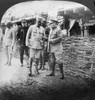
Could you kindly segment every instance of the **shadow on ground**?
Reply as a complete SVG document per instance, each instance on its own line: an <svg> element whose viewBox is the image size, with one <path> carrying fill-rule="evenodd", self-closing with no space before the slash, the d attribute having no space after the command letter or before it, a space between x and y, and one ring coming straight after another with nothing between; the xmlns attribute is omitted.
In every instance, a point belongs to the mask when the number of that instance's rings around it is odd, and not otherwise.
<svg viewBox="0 0 95 100"><path fill-rule="evenodd" d="M87 79L84 80L84 79L68 76L65 76L67 77L63 80L61 80L60 81L59 76L55 76L57 77L42 77L40 80L36 78L32 78L28 77L26 81L24 81L20 80L20 81L16 83L15 81L15 83L11 82L12 83L8 84L7 83L0 88L0 100L95 100L95 89L94 84L95 86L95 81Z"/></svg>

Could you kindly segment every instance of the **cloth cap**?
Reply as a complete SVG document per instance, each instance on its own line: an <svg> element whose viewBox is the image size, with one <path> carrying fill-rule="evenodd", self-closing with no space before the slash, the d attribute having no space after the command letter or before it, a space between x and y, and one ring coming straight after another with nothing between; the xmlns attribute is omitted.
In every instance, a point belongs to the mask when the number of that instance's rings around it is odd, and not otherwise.
<svg viewBox="0 0 95 100"><path fill-rule="evenodd" d="M6 25L8 26L12 26L12 22L7 22Z"/></svg>
<svg viewBox="0 0 95 100"><path fill-rule="evenodd" d="M58 22L57 18L53 18L55 19L51 19L49 24L55 23L58 24Z"/></svg>
<svg viewBox="0 0 95 100"><path fill-rule="evenodd" d="M22 22L23 23L28 21L26 19L22 19L21 23Z"/></svg>

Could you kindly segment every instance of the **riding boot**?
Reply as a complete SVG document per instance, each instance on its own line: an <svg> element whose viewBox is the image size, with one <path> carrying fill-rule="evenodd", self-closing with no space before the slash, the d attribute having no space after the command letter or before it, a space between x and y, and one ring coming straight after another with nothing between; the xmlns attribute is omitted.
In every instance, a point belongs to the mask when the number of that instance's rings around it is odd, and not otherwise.
<svg viewBox="0 0 95 100"><path fill-rule="evenodd" d="M38 69L39 59L36 59L35 61L35 65L36 73L39 74Z"/></svg>
<svg viewBox="0 0 95 100"><path fill-rule="evenodd" d="M50 66L51 66L52 72L47 76L55 76L55 62L52 62Z"/></svg>
<svg viewBox="0 0 95 100"><path fill-rule="evenodd" d="M60 80L61 79L64 79L64 75L63 68L63 63L60 63L59 65L61 76Z"/></svg>
<svg viewBox="0 0 95 100"><path fill-rule="evenodd" d="M29 77L30 76L32 76L32 65L33 59L30 59L30 65L29 63L30 69Z"/></svg>

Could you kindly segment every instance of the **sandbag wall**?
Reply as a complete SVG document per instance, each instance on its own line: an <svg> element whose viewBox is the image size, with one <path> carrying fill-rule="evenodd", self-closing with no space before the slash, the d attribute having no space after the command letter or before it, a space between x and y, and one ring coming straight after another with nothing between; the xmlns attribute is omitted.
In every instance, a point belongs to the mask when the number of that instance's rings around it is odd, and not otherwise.
<svg viewBox="0 0 95 100"><path fill-rule="evenodd" d="M77 37L71 36L73 37L67 37L63 38L62 45L63 43L63 63L66 69L74 70L72 71L78 73L76 72L80 71L84 74L91 74L90 72L92 63L94 65L95 63L94 64L95 60L95 39L91 37L92 38L88 37ZM94 68L94 66L92 67Z"/></svg>

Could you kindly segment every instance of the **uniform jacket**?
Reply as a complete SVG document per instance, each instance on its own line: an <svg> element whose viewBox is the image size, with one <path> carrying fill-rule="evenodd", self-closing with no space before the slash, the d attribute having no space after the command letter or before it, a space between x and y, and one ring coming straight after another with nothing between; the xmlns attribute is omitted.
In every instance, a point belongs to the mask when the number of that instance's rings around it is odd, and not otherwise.
<svg viewBox="0 0 95 100"><path fill-rule="evenodd" d="M29 27L28 32L27 32L27 36L26 36L26 43L27 41L30 42L30 48L33 48L33 49L42 49L42 43L44 42L42 41L42 36L44 36L45 33L44 31L44 28L42 27L39 28L36 25L33 25ZM30 39L29 38L30 37ZM30 40L30 41L29 41Z"/></svg>
<svg viewBox="0 0 95 100"><path fill-rule="evenodd" d="M20 45L25 46L26 36L28 28L29 27L20 27L18 31L17 38L17 40L19 40Z"/></svg>
<svg viewBox="0 0 95 100"><path fill-rule="evenodd" d="M13 46L15 42L15 35L16 37L15 32L13 28L8 29L10 28L6 28L4 37L3 42L3 43L5 46L9 46L12 45Z"/></svg>
<svg viewBox="0 0 95 100"><path fill-rule="evenodd" d="M58 27L53 30L52 28L49 35L49 41L51 39L55 39L59 37L62 37L62 33L60 28ZM49 48L50 52L55 52L59 50L62 50L62 45L61 41L57 41L56 43L50 43L50 47Z"/></svg>

